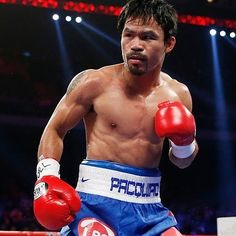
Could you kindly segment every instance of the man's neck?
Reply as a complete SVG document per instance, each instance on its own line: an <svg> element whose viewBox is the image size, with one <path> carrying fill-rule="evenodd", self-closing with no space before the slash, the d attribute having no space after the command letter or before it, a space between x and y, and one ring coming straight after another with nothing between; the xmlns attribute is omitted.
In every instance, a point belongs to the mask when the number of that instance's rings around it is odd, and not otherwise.
<svg viewBox="0 0 236 236"><path fill-rule="evenodd" d="M148 93L155 88L160 85L161 85L160 70L156 70L143 75L134 75L130 73L127 69L125 69L123 75L127 85L127 88L134 93L140 94L144 94Z"/></svg>

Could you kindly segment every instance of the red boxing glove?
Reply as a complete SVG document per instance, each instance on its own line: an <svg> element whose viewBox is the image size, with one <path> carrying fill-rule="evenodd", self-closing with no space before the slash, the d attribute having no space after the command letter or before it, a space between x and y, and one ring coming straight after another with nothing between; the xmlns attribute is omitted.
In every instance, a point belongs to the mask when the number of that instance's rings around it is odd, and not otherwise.
<svg viewBox="0 0 236 236"><path fill-rule="evenodd" d="M75 214L81 207L81 203L80 198L78 194L73 187L68 184L62 180L58 177L53 175L46 175L41 178L36 182L34 192L34 213L36 218L41 225L50 230L57 230L70 223L74 220ZM42 166L48 167L48 161L51 161L47 159L42 160L38 163Z"/></svg>
<svg viewBox="0 0 236 236"><path fill-rule="evenodd" d="M184 105L177 101L166 101L159 104L158 107L155 118L155 129L158 136L163 137L168 137L172 142L172 147L175 148L175 152L176 156L184 158L192 154L195 148L193 142L195 138L195 133L196 129L195 120L192 114ZM186 148L189 149L190 150L186 150ZM183 149L184 146L184 151Z"/></svg>
<svg viewBox="0 0 236 236"><path fill-rule="evenodd" d="M165 101L167 102L160 103L158 106L158 110L156 114L155 121L155 125L156 133L161 137L167 137L175 144L181 146L187 145L192 143L195 137L195 133L196 127L194 118L192 114L184 105L179 102L175 101Z"/></svg>

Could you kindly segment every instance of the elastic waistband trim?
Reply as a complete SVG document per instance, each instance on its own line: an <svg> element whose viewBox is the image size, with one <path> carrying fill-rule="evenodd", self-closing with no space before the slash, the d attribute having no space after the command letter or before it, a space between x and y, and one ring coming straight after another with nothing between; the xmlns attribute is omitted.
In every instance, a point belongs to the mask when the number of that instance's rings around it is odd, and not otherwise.
<svg viewBox="0 0 236 236"><path fill-rule="evenodd" d="M79 177L76 189L77 191L92 194L98 195L115 199L128 202L139 203L156 203L161 201L160 196L160 183L161 179L160 172L156 169L146 169L138 168L122 165L115 163L103 161L86 160L81 163L79 173Z"/></svg>

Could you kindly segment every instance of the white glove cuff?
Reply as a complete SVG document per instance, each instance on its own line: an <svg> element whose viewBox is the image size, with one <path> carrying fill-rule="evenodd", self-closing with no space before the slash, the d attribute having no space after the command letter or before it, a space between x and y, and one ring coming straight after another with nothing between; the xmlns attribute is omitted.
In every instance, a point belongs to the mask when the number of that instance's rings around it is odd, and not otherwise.
<svg viewBox="0 0 236 236"><path fill-rule="evenodd" d="M195 145L195 139L191 144L183 146L181 146L175 145L171 140L170 142L171 146L170 150L175 157L180 158L186 158L192 155L195 150L196 146Z"/></svg>
<svg viewBox="0 0 236 236"><path fill-rule="evenodd" d="M59 162L52 158L45 158L41 160L40 160L37 165L36 170L37 179L39 179L43 177L44 176L49 175L53 175L59 178L60 178L60 166Z"/></svg>

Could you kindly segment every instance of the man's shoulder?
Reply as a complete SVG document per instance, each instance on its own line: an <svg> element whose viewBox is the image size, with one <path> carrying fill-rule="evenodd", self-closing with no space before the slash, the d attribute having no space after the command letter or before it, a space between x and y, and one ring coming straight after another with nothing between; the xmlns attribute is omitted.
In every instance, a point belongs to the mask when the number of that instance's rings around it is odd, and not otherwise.
<svg viewBox="0 0 236 236"><path fill-rule="evenodd" d="M106 78L108 78L112 76L110 75L114 75L121 65L122 64L112 64L114 65L109 65L101 67L102 68L94 69L88 69L81 72L76 75L76 77L80 77L85 79L88 80L92 80L96 81L103 80Z"/></svg>
<svg viewBox="0 0 236 236"><path fill-rule="evenodd" d="M164 80L168 88L169 89L173 91L176 95L178 99L177 100L181 101L191 112L192 108L192 101L190 92L187 86L183 83L171 77L167 74L165 73L161 73L163 79L164 77Z"/></svg>
<svg viewBox="0 0 236 236"><path fill-rule="evenodd" d="M71 93L74 89L77 92L81 92L82 90L87 92L91 92L95 94L101 94L103 90L107 87L112 80L110 79L116 74L119 69L118 70L119 65L112 65L108 66L105 66L101 68L97 69L89 69L82 71L74 76L74 77L70 83L67 90L67 94Z"/></svg>
<svg viewBox="0 0 236 236"><path fill-rule="evenodd" d="M103 76L102 70L101 72L100 69L88 69L83 71L82 71L75 75L71 82L71 83L75 82L77 83L79 82L80 84L87 85L97 83L99 83Z"/></svg>
<svg viewBox="0 0 236 236"><path fill-rule="evenodd" d="M177 79L172 77L168 74L164 72L161 72L161 77L164 82L174 89L187 90L188 90L187 86L182 82L178 80Z"/></svg>
<svg viewBox="0 0 236 236"><path fill-rule="evenodd" d="M108 75L108 77L115 74L119 73L119 71L123 68L123 64L121 63L122 64L117 64L109 65L99 68L101 69L96 70L98 74L99 73L100 73L107 77Z"/></svg>

